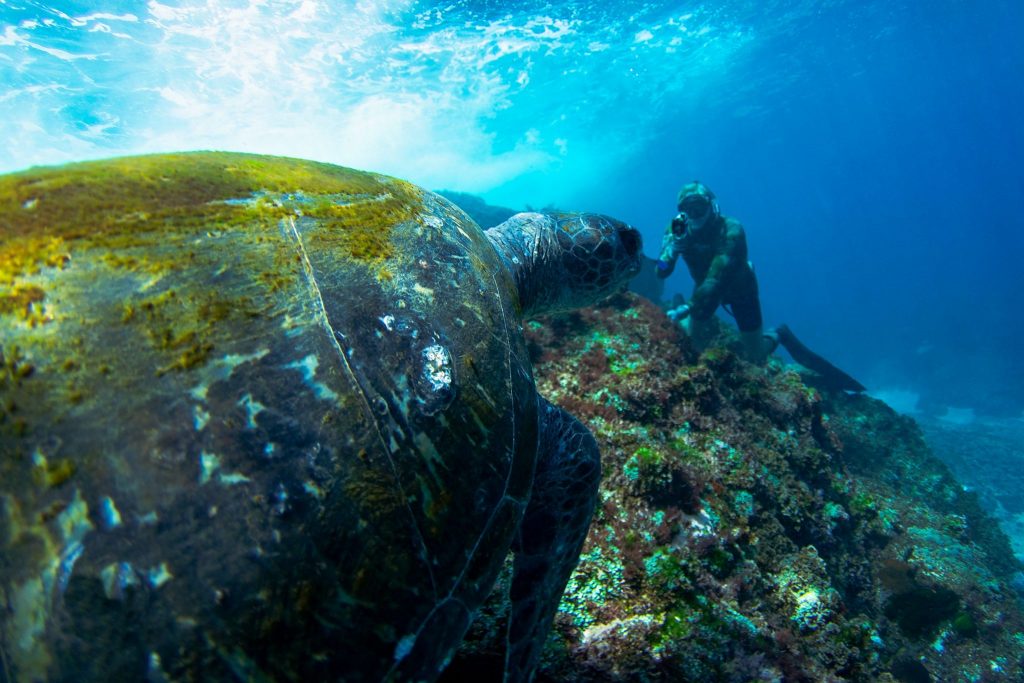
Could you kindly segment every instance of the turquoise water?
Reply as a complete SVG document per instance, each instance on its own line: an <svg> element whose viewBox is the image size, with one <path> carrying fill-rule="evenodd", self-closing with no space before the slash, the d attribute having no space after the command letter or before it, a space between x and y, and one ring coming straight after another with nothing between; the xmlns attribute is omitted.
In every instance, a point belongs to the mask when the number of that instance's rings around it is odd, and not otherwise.
<svg viewBox="0 0 1024 683"><path fill-rule="evenodd" d="M744 221L760 282L767 325L787 322L806 343L906 410L942 415L952 410L1014 419L1024 414L1023 313L1024 201L1022 93L1024 4L1015 1L634 3L348 2L289 1L47 2L0 0L0 171L125 153L208 148L295 155L396 174L431 188L469 191L510 207L550 205L608 212L639 226L653 255L681 184L700 177L718 193L723 212ZM688 292L689 282L681 267L669 287Z"/></svg>

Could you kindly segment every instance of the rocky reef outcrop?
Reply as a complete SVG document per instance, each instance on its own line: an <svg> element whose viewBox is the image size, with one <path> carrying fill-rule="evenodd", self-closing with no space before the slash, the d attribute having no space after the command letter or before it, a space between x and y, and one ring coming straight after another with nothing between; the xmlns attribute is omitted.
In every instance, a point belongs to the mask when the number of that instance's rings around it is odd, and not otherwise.
<svg viewBox="0 0 1024 683"><path fill-rule="evenodd" d="M537 678L542 681L1020 681L1024 675L1024 617L1020 596L1011 585L1021 569L999 527L927 448L915 423L864 395L825 395L806 385L797 372L774 359L766 369L743 363L723 338L699 356L657 306L634 294L623 294L603 306L526 323L540 393L584 420L596 435L604 454L601 499L579 564L565 593ZM500 678L507 583L499 583L443 680Z"/></svg>

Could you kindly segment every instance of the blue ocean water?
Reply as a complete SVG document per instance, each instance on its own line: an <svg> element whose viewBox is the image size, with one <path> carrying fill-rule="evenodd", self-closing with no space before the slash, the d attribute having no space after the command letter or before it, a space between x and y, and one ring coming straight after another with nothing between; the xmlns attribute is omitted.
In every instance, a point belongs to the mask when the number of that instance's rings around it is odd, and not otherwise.
<svg viewBox="0 0 1024 683"><path fill-rule="evenodd" d="M431 188L469 191L510 207L551 205L611 213L640 227L654 256L680 184L699 177L717 192L723 212L745 222L768 326L786 321L805 342L904 410L937 415L1024 418L1024 277L1024 154L1024 4L1013 0L905 2L875 0L690 2L463 2L275 0L74 1L0 0L0 173L35 165L132 153L186 149L229 149L306 157L395 174ZM671 290L690 291L684 268L669 280Z"/></svg>

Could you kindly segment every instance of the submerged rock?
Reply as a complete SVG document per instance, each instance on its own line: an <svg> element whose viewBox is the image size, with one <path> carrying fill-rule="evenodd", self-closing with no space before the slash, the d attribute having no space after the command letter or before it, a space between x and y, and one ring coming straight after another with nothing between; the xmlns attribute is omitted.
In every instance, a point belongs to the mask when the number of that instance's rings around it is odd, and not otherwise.
<svg viewBox="0 0 1024 683"><path fill-rule="evenodd" d="M538 680L753 681L889 681L1020 680L1024 673L1024 613L1011 583L1021 569L1000 529L927 448L915 423L868 396L824 395L804 385L798 374L773 360L765 370L743 363L730 350L714 345L699 357L659 309L640 297L624 294L603 307L526 323L540 393L588 422L602 448L604 473L601 500L580 563L563 598ZM499 584L448 673L448 678L499 671L506 607Z"/></svg>

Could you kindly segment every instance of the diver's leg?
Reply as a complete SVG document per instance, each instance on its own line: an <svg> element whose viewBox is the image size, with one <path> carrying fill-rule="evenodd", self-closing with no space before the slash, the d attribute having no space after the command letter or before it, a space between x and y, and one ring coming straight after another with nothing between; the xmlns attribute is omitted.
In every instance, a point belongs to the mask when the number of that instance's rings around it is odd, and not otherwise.
<svg viewBox="0 0 1024 683"><path fill-rule="evenodd" d="M748 362L759 365L763 365L767 360L770 353L769 346L769 340L761 328L739 333L742 355Z"/></svg>
<svg viewBox="0 0 1024 683"><path fill-rule="evenodd" d="M867 390L862 384L821 356L812 351L801 342L786 325L780 325L776 331L776 337L781 344L789 353L793 360L818 374L820 378L820 387L833 391L845 391L862 392Z"/></svg>
<svg viewBox="0 0 1024 683"><path fill-rule="evenodd" d="M739 331L740 342L743 355L748 361L759 365L765 363L768 356L778 344L777 335L772 331L766 334L763 329L763 324L757 280L749 261L745 271L738 280L737 285L730 299L731 306Z"/></svg>
<svg viewBox="0 0 1024 683"><path fill-rule="evenodd" d="M513 577L510 592L511 611L508 629L505 682L529 681L536 666L553 618L568 580L578 561L596 503L600 472L600 455L596 441L588 429L573 416L539 397L540 407L540 430L537 464L532 493L514 547Z"/></svg>

